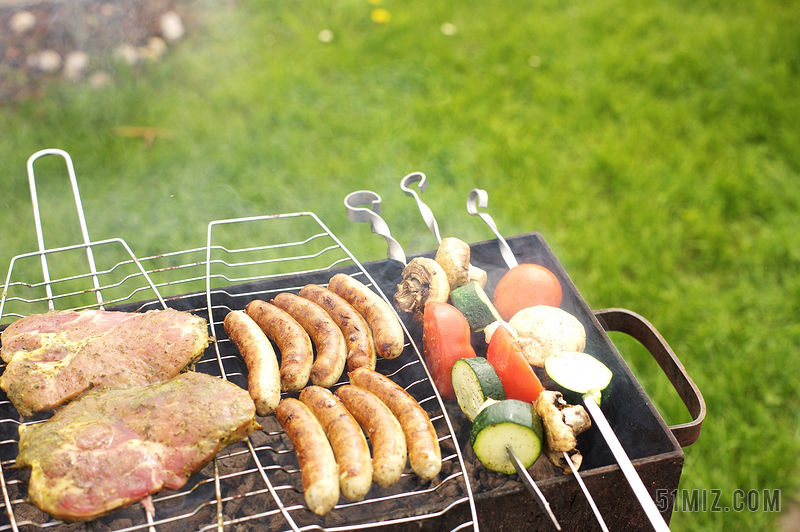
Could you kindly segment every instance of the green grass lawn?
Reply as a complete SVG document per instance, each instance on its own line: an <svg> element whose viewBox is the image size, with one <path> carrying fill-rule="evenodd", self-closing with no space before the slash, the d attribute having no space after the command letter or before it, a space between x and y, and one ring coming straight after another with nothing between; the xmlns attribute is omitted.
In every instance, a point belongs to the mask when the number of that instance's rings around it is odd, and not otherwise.
<svg viewBox="0 0 800 532"><path fill-rule="evenodd" d="M54 147L69 151L75 163L91 236L96 239L123 237L140 256L205 245L206 224L213 219L312 210L364 261L384 257L385 243L365 226L347 221L342 202L348 192L369 188L383 196L383 215L407 253L432 249L437 243L423 223L413 201L399 190L402 176L422 170L431 182L423 198L437 215L442 234L473 242L493 238L488 227L465 211L468 192L477 186L489 192L489 210L504 235L541 231L592 308L626 307L647 317L670 343L705 396L709 410L699 442L687 448L681 489L721 490L721 504L729 506L736 490L780 490L784 514L800 488L800 321L800 7L792 1L631 1L381 2L392 18L384 24L371 21L374 5L366 0L242 2L219 7L193 3L209 14L165 60L134 71L118 65L113 86L100 91L73 85L51 86L44 98L0 107L0 265L36 247L25 168L27 158L37 150ZM78 242L61 163L45 159L36 166L50 247ZM781 514L759 510L736 512L675 512L671 528L682 531L773 530ZM635 344L613 337L668 423L686 422L688 415L661 372ZM157 126L173 133L151 144L117 134L121 126ZM323 43L317 35L327 28L334 40Z"/></svg>

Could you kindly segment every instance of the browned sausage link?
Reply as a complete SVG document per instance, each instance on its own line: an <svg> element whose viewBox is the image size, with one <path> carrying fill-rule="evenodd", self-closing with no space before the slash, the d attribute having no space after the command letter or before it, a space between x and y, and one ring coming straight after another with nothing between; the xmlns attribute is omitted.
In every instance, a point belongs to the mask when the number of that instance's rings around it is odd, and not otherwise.
<svg viewBox="0 0 800 532"><path fill-rule="evenodd" d="M309 386L300 393L299 398L313 413L325 431L332 446L339 470L339 482L342 495L351 501L360 501L367 495L372 483L372 463L368 444L360 426L352 415L330 390L317 386Z"/></svg>
<svg viewBox="0 0 800 532"><path fill-rule="evenodd" d="M313 349L311 341L305 330L294 318L281 308L261 300L253 300L245 307L245 311L277 346L280 353L280 371L281 389L286 392L297 392L304 388L308 382L313 361Z"/></svg>
<svg viewBox="0 0 800 532"><path fill-rule="evenodd" d="M441 468L441 452L436 432L427 413L407 391L387 377L377 372L362 368L349 373L350 383L373 393L387 405L397 418L403 429L408 444L409 460L413 471L423 480L429 480L437 475Z"/></svg>
<svg viewBox="0 0 800 532"><path fill-rule="evenodd" d="M332 448L320 423L308 408L299 400L292 398L285 398L280 402L275 416L294 447L300 467L305 499L308 508L318 515L325 515L334 507L339 498L338 468Z"/></svg>
<svg viewBox="0 0 800 532"><path fill-rule="evenodd" d="M373 394L363 389L345 384L337 389L336 394L366 432L372 444L372 459L373 479L375 483L382 487L387 487L396 483L401 477L407 461L407 443L399 422L389 408Z"/></svg>
<svg viewBox="0 0 800 532"><path fill-rule="evenodd" d="M295 294L289 293L280 293L271 302L289 313L307 332L316 348L316 358L311 369L310 378L312 383L326 388L333 386L342 375L346 361L346 345L342 332L325 311L314 303Z"/></svg>
<svg viewBox="0 0 800 532"><path fill-rule="evenodd" d="M280 383L278 361L275 353L267 337L255 322L248 315L241 311L233 310L225 316L223 327L230 340L238 347L248 369L248 390L254 402L258 416L266 416L274 413L280 400Z"/></svg>
<svg viewBox="0 0 800 532"><path fill-rule="evenodd" d="M349 303L364 317L371 328L376 351L380 356L386 359L397 358L403 351L405 338L400 322L387 302L361 282L345 274L336 274L329 281L328 289L339 295Z"/></svg>
<svg viewBox="0 0 800 532"><path fill-rule="evenodd" d="M345 300L340 296L325 288L314 284L308 284L300 291L299 295L317 304L326 311L341 330L347 345L347 368L351 371L359 367L367 367L375 370L376 360L376 355L371 331L365 319Z"/></svg>

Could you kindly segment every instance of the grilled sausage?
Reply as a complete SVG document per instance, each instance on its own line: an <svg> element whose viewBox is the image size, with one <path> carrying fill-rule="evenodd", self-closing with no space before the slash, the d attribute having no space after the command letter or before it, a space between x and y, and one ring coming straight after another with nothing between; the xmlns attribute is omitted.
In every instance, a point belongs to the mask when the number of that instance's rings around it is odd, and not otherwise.
<svg viewBox="0 0 800 532"><path fill-rule="evenodd" d="M351 371L359 367L367 367L375 370L376 360L376 355L371 331L365 319L342 297L323 287L315 284L308 284L301 289L299 295L317 304L326 311L341 330L345 339L347 347L347 368Z"/></svg>
<svg viewBox="0 0 800 532"><path fill-rule="evenodd" d="M399 422L389 408L373 394L363 389L353 386L345 385L337 388L336 395L361 426L366 432L372 444L372 459L373 481L381 487L387 487L396 483L400 478L407 462L407 443Z"/></svg>
<svg viewBox="0 0 800 532"><path fill-rule="evenodd" d="M271 343L259 326L248 315L241 311L231 311L226 316L223 324L225 332L239 350L248 368L248 390L255 403L256 411L259 416L266 416L275 412L280 400L280 381L278 361Z"/></svg>
<svg viewBox="0 0 800 532"><path fill-rule="evenodd" d="M306 504L311 511L318 515L325 515L334 507L339 498L339 485L338 468L332 448L320 423L310 410L299 400L292 398L285 398L280 402L275 416L294 447L300 468Z"/></svg>
<svg viewBox="0 0 800 532"><path fill-rule="evenodd" d="M345 274L336 274L329 281L328 289L342 297L356 309L366 320L372 331L376 352L385 359L394 359L402 353L404 346L404 334L400 323L389 304L361 282Z"/></svg>
<svg viewBox="0 0 800 532"><path fill-rule="evenodd" d="M281 308L261 300L253 300L245 307L245 311L277 346L280 353L280 375L281 389L286 392L297 392L305 387L309 379L313 361L313 349L311 341L305 330L294 318Z"/></svg>
<svg viewBox="0 0 800 532"><path fill-rule="evenodd" d="M339 484L342 495L350 501L360 501L365 497L371 487L373 474L371 457L368 445L362 429L352 415L334 395L330 390L317 386L309 386L299 394L299 398L317 418L324 430L331 444L339 468Z"/></svg>
<svg viewBox="0 0 800 532"><path fill-rule="evenodd" d="M412 470L423 480L430 480L438 474L441 468L441 452L436 432L427 413L407 391L387 377L377 372L362 368L349 373L350 383L355 386L365 389L371 392L387 405L394 414L402 426L407 442L410 462Z"/></svg>
<svg viewBox="0 0 800 532"><path fill-rule="evenodd" d="M311 368L310 377L312 383L327 388L333 386L342 375L346 361L346 344L343 334L337 325L323 309L314 303L293 293L280 293L271 302L286 311L303 327L310 337L316 348L316 358Z"/></svg>

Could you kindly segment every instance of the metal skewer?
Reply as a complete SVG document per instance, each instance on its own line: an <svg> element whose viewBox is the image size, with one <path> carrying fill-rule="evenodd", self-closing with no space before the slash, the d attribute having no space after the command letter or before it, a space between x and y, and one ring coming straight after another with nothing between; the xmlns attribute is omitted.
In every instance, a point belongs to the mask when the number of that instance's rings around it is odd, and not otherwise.
<svg viewBox="0 0 800 532"><path fill-rule="evenodd" d="M602 411L594 400L587 396L583 402L610 448L626 478L654 528L657 532L670 531L658 509L609 424ZM483 189L473 189L470 193L467 203L469 214L478 215L486 222L498 238L501 252L509 268L516 266L517 262L507 243L496 227L491 217L487 214L478 211L475 205L485 208L488 204L488 195ZM586 497L603 530L608 530L591 496L567 453L562 453Z"/></svg>
<svg viewBox="0 0 800 532"><path fill-rule="evenodd" d="M534 495L537 502L540 507L550 518L557 530L561 530L560 525L553 512L548 502L539 488L524 466L514 452L510 445L506 445L506 450L509 458L512 462L522 482L530 492Z"/></svg>
<svg viewBox="0 0 800 532"><path fill-rule="evenodd" d="M419 181L418 187L422 193L427 189L427 183L425 175L420 172L414 172L404 177L401 181L400 188L408 195L414 198L417 204L423 219L440 244L442 240L435 217L431 209L422 201L417 193L408 186ZM561 527L552 511L548 502L511 447L507 445L506 448L508 455L523 483L534 497L540 507L550 518L557 530L561 531ZM513 254L506 244L511 258L513 259ZM501 241L505 244L505 240Z"/></svg>
<svg viewBox="0 0 800 532"><path fill-rule="evenodd" d="M381 198L377 193L367 190L363 190L350 193L345 197L344 202L347 217L350 221L357 222L364 222L370 224L372 232L384 237L388 243L387 257L406 265L406 256L401 246L391 235L390 229L380 215L380 210ZM362 205L369 205L369 208Z"/></svg>
<svg viewBox="0 0 800 532"><path fill-rule="evenodd" d="M566 452L562 452L565 460L569 466L578 483L588 500L590 506L601 528L605 532L610 532L593 499L589 494L588 489L579 474L572 460Z"/></svg>
<svg viewBox="0 0 800 532"><path fill-rule="evenodd" d="M595 401L590 396L585 396L583 402L612 452L628 482L654 528L658 532L668 532L669 528L667 524L643 483L602 411Z"/></svg>
<svg viewBox="0 0 800 532"><path fill-rule="evenodd" d="M467 200L467 210L469 214L479 216L489 227L497 237L500 250L502 256L509 268L516 267L518 263L510 247L498 230L491 216L486 213L478 211L478 207L485 208L488 206L488 195L485 190L475 188L470 193Z"/></svg>
<svg viewBox="0 0 800 532"><path fill-rule="evenodd" d="M488 195L485 190L475 188L470 193L467 202L467 210L472 215L478 215L490 228L497 237L501 255L509 268L519 265L510 247L503 236L498 230L491 216L487 213L478 211L478 207L485 208L488 206ZM599 511L591 494L588 490L572 460L568 454L564 451L563 455L584 495L588 501L591 508L604 532L608 532L608 529L602 516Z"/></svg>
<svg viewBox="0 0 800 532"><path fill-rule="evenodd" d="M436 220L431 209L424 203L416 192L409 186L415 182L419 182L418 188L422 194L427 188L427 183L426 176L420 172L415 172L405 176L401 181L400 188L408 195L414 198L424 221L436 238L440 245L442 240Z"/></svg>

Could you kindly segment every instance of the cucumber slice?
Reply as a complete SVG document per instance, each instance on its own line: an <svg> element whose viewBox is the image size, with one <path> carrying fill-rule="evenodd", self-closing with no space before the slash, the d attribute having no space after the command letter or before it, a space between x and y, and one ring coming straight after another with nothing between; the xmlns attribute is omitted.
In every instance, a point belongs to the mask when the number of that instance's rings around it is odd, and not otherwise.
<svg viewBox="0 0 800 532"><path fill-rule="evenodd" d="M479 357L458 359L453 365L451 372L451 379L458 404L470 421L474 420L481 406L488 399L502 400L506 398L501 380L493 367L485 358Z"/></svg>
<svg viewBox="0 0 800 532"><path fill-rule="evenodd" d="M581 404L584 396L588 393L598 405L603 401L607 399L610 393L612 376L611 370L591 355L581 352L558 352L550 355L545 359L544 368L547 375L558 387L568 404Z"/></svg>
<svg viewBox="0 0 800 532"><path fill-rule="evenodd" d="M451 303L462 312L467 319L471 330L475 332L480 332L489 324L501 319L500 315L487 295L484 290L477 281L470 281L470 282L455 289L450 292Z"/></svg>
<svg viewBox="0 0 800 532"><path fill-rule="evenodd" d="M517 400L503 400L484 407L475 418L470 434L470 443L476 456L487 469L506 474L514 474L516 470L507 453L506 446L510 445L515 454L526 469L534 464L542 453L543 429L541 419L533 408L532 404Z"/></svg>

